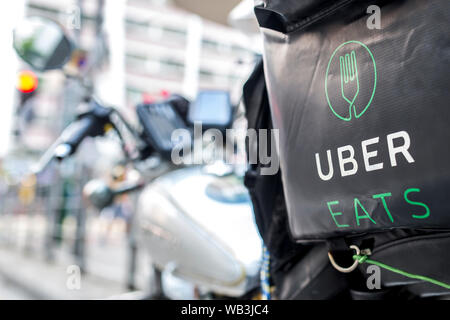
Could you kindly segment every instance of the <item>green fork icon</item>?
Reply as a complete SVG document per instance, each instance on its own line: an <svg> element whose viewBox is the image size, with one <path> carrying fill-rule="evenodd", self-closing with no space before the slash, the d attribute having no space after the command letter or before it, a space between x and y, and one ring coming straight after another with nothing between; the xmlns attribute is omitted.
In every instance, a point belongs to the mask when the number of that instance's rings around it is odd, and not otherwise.
<svg viewBox="0 0 450 320"><path fill-rule="evenodd" d="M345 56L339 56L340 66L341 90L343 99L349 103L349 110L351 116L353 107L356 116L356 110L354 107L354 103L358 95L359 91L359 84L357 64L355 51L353 51L349 54L345 54Z"/></svg>

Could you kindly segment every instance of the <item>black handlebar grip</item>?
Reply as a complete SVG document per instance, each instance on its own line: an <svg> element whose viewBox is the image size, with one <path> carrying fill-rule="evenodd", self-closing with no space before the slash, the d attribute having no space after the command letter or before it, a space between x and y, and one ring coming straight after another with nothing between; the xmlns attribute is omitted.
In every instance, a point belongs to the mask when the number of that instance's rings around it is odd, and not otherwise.
<svg viewBox="0 0 450 320"><path fill-rule="evenodd" d="M88 115L81 118L74 122L65 129L61 135L60 140L60 146L64 144L65 148L64 156L59 156L61 159L74 153L83 140L88 136L93 136L97 133L99 124L97 120L94 116Z"/></svg>

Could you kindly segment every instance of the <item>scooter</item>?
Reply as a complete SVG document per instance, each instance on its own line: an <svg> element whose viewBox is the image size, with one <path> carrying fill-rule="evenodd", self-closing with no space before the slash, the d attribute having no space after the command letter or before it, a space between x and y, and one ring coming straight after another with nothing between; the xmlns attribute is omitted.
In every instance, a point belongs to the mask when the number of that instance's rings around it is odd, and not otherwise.
<svg viewBox="0 0 450 320"><path fill-rule="evenodd" d="M233 167L218 161L210 165L174 165L170 160L170 151L175 147L170 134L177 129L192 133L192 123L208 119L208 128L217 128L222 131L232 123L232 112L226 92L206 92L196 103L188 104L182 97L175 97L156 104L142 104L136 109L142 130L138 130L128 123L118 110L105 106L93 97L86 98L88 108L78 115L43 156L34 170L36 174L43 171L55 160L61 161L73 155L85 138L103 136L113 131L119 139L128 165L140 173L139 181L127 182L114 190L99 180L90 181L84 188L85 194L96 207L100 209L110 205L119 194L141 190L137 203L135 224L137 234L138 246L148 251L155 269L156 298L178 299L219 298L252 298L259 291L259 276L262 254L262 242L255 225L250 199L240 177L234 173ZM14 47L21 58L36 70L43 71L62 68L69 60L74 45L59 25L52 21L38 17L32 17L27 20L26 31L19 26L14 32ZM224 101L218 108L223 108L222 118L211 120L211 116L202 114L206 104L212 101ZM53 44L52 50L43 50L39 43L44 40ZM180 103L188 107L189 122L180 111Z"/></svg>

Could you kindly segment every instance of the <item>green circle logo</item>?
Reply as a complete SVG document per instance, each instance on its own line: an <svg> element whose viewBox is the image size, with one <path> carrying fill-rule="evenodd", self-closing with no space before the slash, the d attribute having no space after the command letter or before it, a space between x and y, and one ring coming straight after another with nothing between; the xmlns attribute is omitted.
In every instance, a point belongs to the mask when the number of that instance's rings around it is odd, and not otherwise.
<svg viewBox="0 0 450 320"><path fill-rule="evenodd" d="M325 93L328 104L333 114L338 118L345 121L350 121L354 118L360 118L368 109L372 102L376 90L377 76L376 65L374 57L371 51L366 45L359 41L352 40L343 43L336 48L331 56L326 70L325 81Z"/></svg>

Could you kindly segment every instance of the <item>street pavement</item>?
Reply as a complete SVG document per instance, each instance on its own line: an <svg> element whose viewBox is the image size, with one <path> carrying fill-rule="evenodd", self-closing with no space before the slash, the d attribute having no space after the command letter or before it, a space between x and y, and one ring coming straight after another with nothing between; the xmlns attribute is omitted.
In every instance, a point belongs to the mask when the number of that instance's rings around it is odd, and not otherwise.
<svg viewBox="0 0 450 320"><path fill-rule="evenodd" d="M0 299L104 299L125 297L126 298L143 296L139 294L127 294L130 290L127 286L128 265L129 249L126 236L122 231L113 231L105 238L103 233L98 230L90 230L86 239L85 256L85 265L86 273L80 275L77 260L73 254L73 242L67 241L54 248L53 252L54 258L51 263L45 260L45 246L42 237L42 228L36 223L28 223L36 228L40 229L31 240L31 249L27 251L23 241L19 241L15 238L3 239L0 243ZM136 291L147 292L149 287L150 261L144 252L138 251L135 281Z"/></svg>
<svg viewBox="0 0 450 320"><path fill-rule="evenodd" d="M127 289L122 283L102 278L92 274L79 275L70 268L71 265L67 265L63 263L54 264L50 264L36 257L27 257L24 254L2 249L0 252L0 275L3 280L1 284L1 291L6 296L21 298L20 294L24 293L27 298L34 299L105 299L112 295L117 295L125 293Z"/></svg>
<svg viewBox="0 0 450 320"><path fill-rule="evenodd" d="M1 276L0 277L0 301L3 300L27 300L32 299L34 298L25 291L12 283L5 278Z"/></svg>

